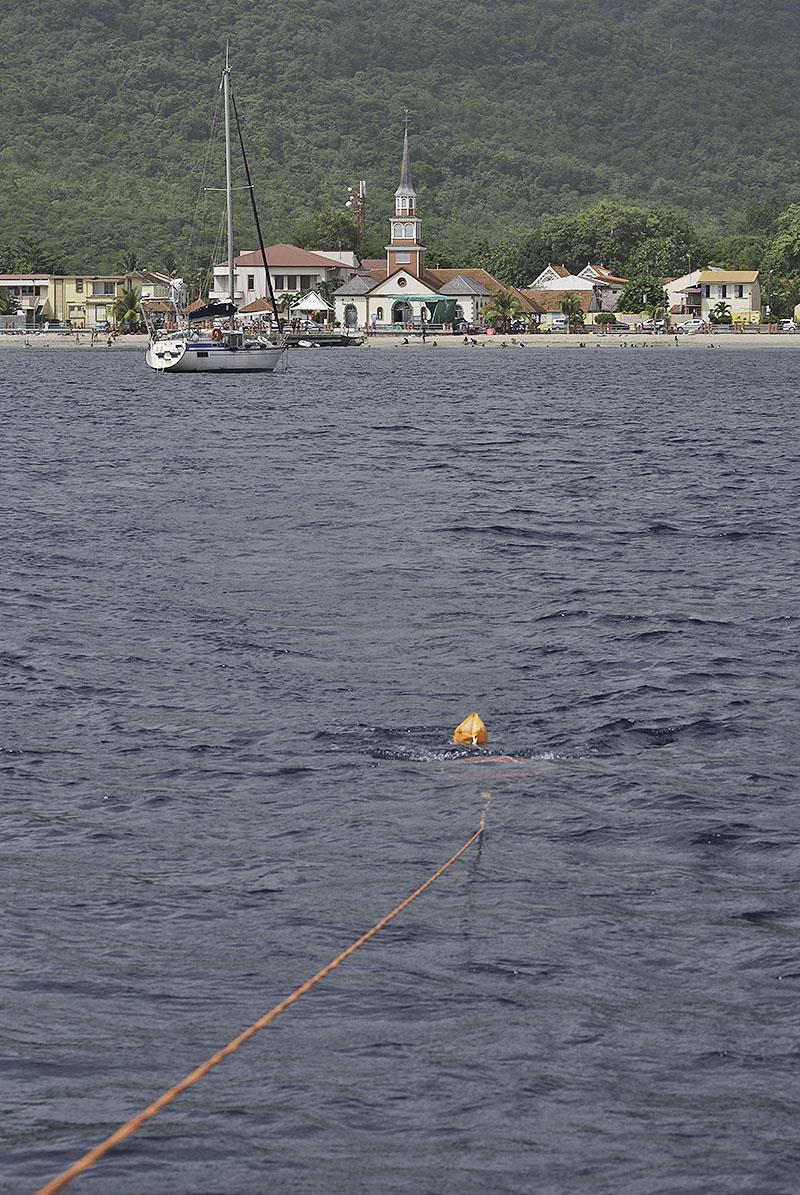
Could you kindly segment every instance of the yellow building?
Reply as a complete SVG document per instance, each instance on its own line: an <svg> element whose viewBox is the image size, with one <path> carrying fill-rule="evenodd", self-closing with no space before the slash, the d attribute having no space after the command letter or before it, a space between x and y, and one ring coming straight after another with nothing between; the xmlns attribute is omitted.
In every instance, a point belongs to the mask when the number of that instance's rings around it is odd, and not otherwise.
<svg viewBox="0 0 800 1195"><path fill-rule="evenodd" d="M117 275L85 276L32 274L0 275L0 287L6 288L17 301L27 327L41 327L47 323L70 324L75 328L89 328L111 322L111 309L115 299L125 291L125 279Z"/></svg>

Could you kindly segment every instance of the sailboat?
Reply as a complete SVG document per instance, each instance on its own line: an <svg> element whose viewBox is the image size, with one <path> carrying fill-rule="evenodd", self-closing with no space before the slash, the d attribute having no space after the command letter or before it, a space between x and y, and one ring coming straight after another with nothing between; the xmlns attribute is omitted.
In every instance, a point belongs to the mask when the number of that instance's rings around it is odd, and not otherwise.
<svg viewBox="0 0 800 1195"><path fill-rule="evenodd" d="M230 79L229 55L227 47L221 85L224 105L228 290L227 301L210 303L187 314L181 313L175 303L179 326L178 330L160 334L152 331L145 359L149 367L160 372L274 372L278 367L285 368L287 348L280 331L281 325L269 271L251 178ZM262 337L249 338L241 327L236 327L234 240L232 193L231 108L234 115L253 213L278 335L276 342ZM213 324L212 330L199 328L200 321Z"/></svg>

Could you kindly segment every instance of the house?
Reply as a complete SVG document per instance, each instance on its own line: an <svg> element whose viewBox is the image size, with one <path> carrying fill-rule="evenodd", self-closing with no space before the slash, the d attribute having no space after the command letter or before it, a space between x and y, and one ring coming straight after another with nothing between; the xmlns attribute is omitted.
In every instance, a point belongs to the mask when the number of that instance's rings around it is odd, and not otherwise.
<svg viewBox="0 0 800 1195"><path fill-rule="evenodd" d="M461 325L472 326L481 324L483 312L498 291L515 294L524 317L532 318L539 312L521 293L505 285L485 270L471 267L447 268L428 268L425 261L426 249L422 241L421 224L417 209L417 196L411 180L408 132L407 126L404 135L400 182L395 193L395 209L390 221L390 235L385 258L362 262L361 270L346 281L334 293L335 322L349 330L361 329L377 332L383 329L412 328L431 324L448 327Z"/></svg>
<svg viewBox="0 0 800 1195"><path fill-rule="evenodd" d="M616 274L603 264L587 262L586 266L579 272L578 277L584 278L591 282L598 296L601 311L616 311L620 297L629 280Z"/></svg>
<svg viewBox="0 0 800 1195"><path fill-rule="evenodd" d="M549 263L534 280L527 285L526 289L549 289L552 285L559 287L561 280L571 276L571 271L564 265L556 266Z"/></svg>
<svg viewBox="0 0 800 1195"><path fill-rule="evenodd" d="M526 292L551 291L560 292L562 296L566 293L583 293L594 292L597 297L597 310L614 311L624 288L628 280L614 274L604 265L589 262L577 275L569 271L565 265L555 266L550 264L525 288Z"/></svg>
<svg viewBox="0 0 800 1195"><path fill-rule="evenodd" d="M286 244L276 244L265 248L275 297L285 294L300 295L318 288L320 284L335 279L349 278L357 267L342 259L354 258L354 254L338 253L330 256ZM266 273L261 251L241 251L234 261L234 303L240 308L268 295ZM225 302L229 295L229 266L227 261L213 265L213 283L209 295L210 301Z"/></svg>
<svg viewBox="0 0 800 1195"><path fill-rule="evenodd" d="M0 287L6 288L17 300L21 311L25 316L25 326L31 328L50 322L70 323L74 327L89 327L95 324L102 324L111 319L111 309L114 302L124 290L124 279L115 275L96 276L56 275L17 275L0 275Z"/></svg>
<svg viewBox="0 0 800 1195"><path fill-rule="evenodd" d="M667 296L667 309L671 315L700 316L701 302L701 293L699 282L701 271L699 268L677 277L661 279Z"/></svg>
<svg viewBox="0 0 800 1195"><path fill-rule="evenodd" d="M548 330L563 323L561 304L566 294L573 294L577 299L584 316L603 310L594 289L564 291L552 289L542 289L524 288L517 293L525 298L531 309L537 312L536 321L541 329Z"/></svg>
<svg viewBox="0 0 800 1195"><path fill-rule="evenodd" d="M712 314L720 303L727 305L733 323L759 323L761 318L761 303L762 299L759 272L755 270L741 271L710 268L699 272L697 283L700 288L700 314L703 319L710 322Z"/></svg>

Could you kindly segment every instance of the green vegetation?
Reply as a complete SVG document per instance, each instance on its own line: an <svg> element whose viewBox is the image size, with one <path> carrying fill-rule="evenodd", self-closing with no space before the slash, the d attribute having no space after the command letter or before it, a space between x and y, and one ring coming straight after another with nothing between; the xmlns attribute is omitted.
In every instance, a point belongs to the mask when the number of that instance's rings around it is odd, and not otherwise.
<svg viewBox="0 0 800 1195"><path fill-rule="evenodd" d="M521 315L521 305L515 296L499 289L492 297L491 301L484 309L482 315L487 324L493 326L499 331L506 333L510 330L511 324Z"/></svg>
<svg viewBox="0 0 800 1195"><path fill-rule="evenodd" d="M561 313L567 317L568 330L572 332L576 331L584 326L584 313L581 307L580 299L578 295L572 292L568 292L563 297L560 303L560 307Z"/></svg>
<svg viewBox="0 0 800 1195"><path fill-rule="evenodd" d="M123 331L130 332L137 331L142 321L142 315L140 303L140 292L137 288L129 286L114 302L111 308L111 313L115 322ZM135 265L130 269L136 269Z"/></svg>
<svg viewBox="0 0 800 1195"><path fill-rule="evenodd" d="M485 265L507 282L527 284L548 260L580 268L589 257L648 280L705 261L770 269L789 287L800 273L800 207L792 205L800 180L795 82L799 27L794 0L732 8L718 0L589 0L566 6L547 0L510 0L501 7L486 0L410 0L401 8L346 6L331 0L291 0L268 7L229 0L172 0L167 13L159 0L84 0L77 6L50 0L4 0L0 13L4 63L4 136L0 156L0 268L111 272L125 255L153 268L193 275L219 253L221 195L222 163L218 140L203 177L225 39L230 36L236 94L267 241L316 238L334 215L336 235L349 243L353 223L342 213L348 185L367 179L367 255L382 253L399 167L404 107L410 110L412 166L426 241L436 260ZM239 248L253 248L247 192L236 192Z"/></svg>
<svg viewBox="0 0 800 1195"><path fill-rule="evenodd" d="M15 314L19 308L19 303L15 296L5 287L0 287L0 316L7 316Z"/></svg>

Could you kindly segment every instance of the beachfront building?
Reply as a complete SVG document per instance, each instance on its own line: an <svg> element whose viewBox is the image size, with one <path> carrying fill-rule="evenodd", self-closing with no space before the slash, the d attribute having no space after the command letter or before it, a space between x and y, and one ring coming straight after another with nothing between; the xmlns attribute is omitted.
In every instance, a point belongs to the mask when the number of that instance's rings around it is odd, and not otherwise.
<svg viewBox="0 0 800 1195"><path fill-rule="evenodd" d="M533 319L538 311L520 292L504 284L483 269L468 267L446 268L427 268L416 194L411 178L408 128L404 133L400 180L395 196L395 208L389 222L390 232L385 259L363 261L361 270L337 289L333 296L335 322L349 331L409 330L431 324L451 328L481 326L484 309L490 305L494 294L500 290L514 294L520 304L522 319Z"/></svg>
<svg viewBox="0 0 800 1195"><path fill-rule="evenodd" d="M358 267L353 253L336 252L329 255L323 252L313 252L288 244L277 244L266 247L266 257L276 298L285 295L293 297L317 290L321 283L349 278ZM241 252L234 260L234 301L240 309L268 296L266 273L261 250ZM229 263L225 261L213 266L213 284L209 294L211 301L226 301L229 291Z"/></svg>
<svg viewBox="0 0 800 1195"><path fill-rule="evenodd" d="M562 302L567 294L573 295L577 298L586 323L590 324L594 314L602 310L611 310L600 306L601 301L594 289L568 290L524 288L514 293L524 298L531 310L536 312L536 321L541 331L563 330L567 322L562 311Z"/></svg>
<svg viewBox="0 0 800 1195"><path fill-rule="evenodd" d="M21 314L25 316L24 326L28 328L41 327L48 323L69 324L76 329L97 325L103 326L111 320L111 308L124 289L124 280L119 276L35 275L0 275L0 287L6 288L17 300Z"/></svg>
<svg viewBox="0 0 800 1195"><path fill-rule="evenodd" d="M548 263L538 276L527 285L526 289L548 289L554 286L557 288L561 285L562 280L571 276L571 272L565 265L557 266Z"/></svg>
<svg viewBox="0 0 800 1195"><path fill-rule="evenodd" d="M733 323L759 323L761 319L761 308L762 298L759 272L754 270L743 271L708 268L699 272L697 283L700 288L700 317L711 323L711 317L720 304L726 304Z"/></svg>
<svg viewBox="0 0 800 1195"><path fill-rule="evenodd" d="M585 294L594 293L595 299L594 310L615 311L627 280L613 273L603 265L589 262L578 274L571 273L564 265L554 266L550 263L523 289L527 292L556 292L562 296L568 293Z"/></svg>
<svg viewBox="0 0 800 1195"><path fill-rule="evenodd" d="M629 280L616 274L603 264L587 262L586 266L579 272L578 277L586 279L591 282L597 295L601 311L616 311L620 297Z"/></svg>
<svg viewBox="0 0 800 1195"><path fill-rule="evenodd" d="M700 317L701 311L701 291L699 281L702 269L698 268L680 276L661 279L667 296L667 308L670 314L674 316Z"/></svg>

